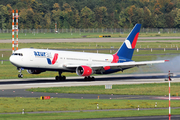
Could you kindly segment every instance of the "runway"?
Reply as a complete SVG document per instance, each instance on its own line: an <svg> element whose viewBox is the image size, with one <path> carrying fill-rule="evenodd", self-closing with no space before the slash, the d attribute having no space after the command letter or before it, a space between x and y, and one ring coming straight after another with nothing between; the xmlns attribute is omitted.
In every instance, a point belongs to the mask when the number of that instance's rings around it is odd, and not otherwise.
<svg viewBox="0 0 180 120"><path fill-rule="evenodd" d="M149 99L153 100L157 100L162 99L155 96L151 96L131 95L116 95L110 94L112 95L91 94L72 94L52 93L32 92L31 92L24 90L28 88L45 87L54 87L75 86L79 86L100 85L106 85L111 84L109 85L122 84L133 84L154 83L166 83L165 78L167 78L167 73L158 73L154 74L139 74L119 75L109 75L95 76L96 80L94 81L84 81L82 77L67 77L67 81L57 81L56 82L54 78L41 78L21 79L16 79L0 80L0 97L37 97L37 98L41 96L51 96L51 98L57 97L58 98L63 98L84 99L98 99L98 95L100 100L101 99L111 99L142 100L149 100ZM106 118L90 119L93 120L104 120L115 119L113 120L121 119L125 119L134 120L138 119L143 120L148 120L157 119L164 120L168 118L168 116L153 116L149 117L145 116L146 117L132 117L112 118ZM177 75L172 78L172 82L180 82L180 74L175 74ZM180 119L180 115L176 115L175 117L173 114L172 118L175 119ZM57 113L58 111L47 111L39 113L52 113L56 112ZM59 111L60 112L80 112L78 111ZM30 112L27 114L32 114L37 112ZM82 111L85 112L94 112L92 111ZM112 110L107 110L110 111L114 111L114 109ZM137 110L135 109L129 109L132 110ZM165 109L169 109L167 108L162 108ZM178 108L174 108L172 109L176 109ZM118 109L118 111L122 111L120 110ZM146 109L142 109L140 110L144 110ZM15 113L18 114L20 113Z"/></svg>
<svg viewBox="0 0 180 120"><path fill-rule="evenodd" d="M27 91L24 89L12 89L10 90L1 90L0 93L0 97L33 97L40 98L42 96L50 96L52 98L64 98L81 99L98 99L98 95L99 97L99 99L132 99L137 100L137 99L139 100L144 99L142 100L154 99L159 100L156 97L158 96L148 96L132 95L115 95L111 94L111 95L93 94L71 94L55 93L51 93L35 92L31 92Z"/></svg>
<svg viewBox="0 0 180 120"><path fill-rule="evenodd" d="M48 93L38 92L34 92L26 91L26 89L11 89L9 90L0 90L0 97L33 97L40 98L42 96L50 96L52 98L64 98L81 99L116 99L121 100L119 99L138 100L166 100L170 99L167 97L157 96L153 96L137 95L115 95L111 94L111 95L93 94L74 94L58 93ZM180 97L171 97L171 100L180 100Z"/></svg>
<svg viewBox="0 0 180 120"><path fill-rule="evenodd" d="M84 77L67 77L67 80L65 81L55 81L55 78L37 78L19 79L8 79L0 80L0 90L11 89L22 89L35 88L40 87L38 88L47 87L55 87L74 86L80 86L99 85L111 85L130 84L134 84L153 83L163 83L168 81L165 81L165 78L167 78L167 73L155 73L153 74L138 74L120 75L122 74L116 75L105 75L95 76L95 81L86 81L82 78ZM180 82L180 74L175 74L177 75L173 77L173 81L171 82Z"/></svg>
<svg viewBox="0 0 180 120"><path fill-rule="evenodd" d="M124 95L110 95L88 94L68 94L52 93L30 92L26 91L25 89L31 88L44 87L54 87L75 86L79 86L100 85L131 84L155 83L165 83L164 79L167 78L167 73L161 73L159 74L150 74L118 75L112 75L94 76L96 77L96 81L84 81L82 77L67 77L67 81L57 81L56 82L54 78L41 78L19 79L0 80L0 97L33 97L48 96L62 98L86 99L97 99L99 95L99 99L134 99L134 100L138 99L145 100L149 99L158 100L163 98L159 98L156 96L146 96ZM124 38L82 38L78 39L29 39L25 40L21 39L20 38L19 43L39 43L60 42L122 42L126 39ZM178 42L180 41L180 37L139 37L138 43L139 42ZM135 119L143 120L162 119L160 120L168 119L168 116L154 116L148 117L144 116L146 117L137 117L115 118L99 118L105 120L112 119L116 120L122 119L137 120ZM180 76L179 74L175 77L174 77L172 82L180 82ZM0 43L10 43L13 41L11 40L0 40ZM176 116L172 115L172 119L180 119L180 115ZM91 119L94 120L100 120L98 119ZM166 100L166 98L163 99ZM54 113L54 111L51 112ZM171 40L174 39L176 40Z"/></svg>
<svg viewBox="0 0 180 120"><path fill-rule="evenodd" d="M148 116L134 117L128 117L114 118L100 118L98 119L99 118L89 119L87 120L168 120L169 119L168 115L164 116ZM175 115L171 116L171 119L174 120L180 120L180 115Z"/></svg>
<svg viewBox="0 0 180 120"><path fill-rule="evenodd" d="M167 74L165 73L157 73L155 74L140 74L120 75L109 75L95 76L95 81L86 81L81 77L67 77L67 81L57 81L56 82L54 78L41 78L21 79L16 79L0 80L0 97L33 97L48 96L61 98L65 98L86 99L97 99L99 95L100 99L167 99L165 98L161 98L157 96L147 96L127 95L109 95L89 94L65 94L53 93L49 93L31 92L25 91L25 89L32 88L40 88L55 87L76 86L80 86L101 85L115 85L130 84L134 84L155 83L166 83L165 78L167 78ZM173 77L171 82L180 82L180 74L175 74L177 75ZM178 98L173 98L176 99L180 99Z"/></svg>

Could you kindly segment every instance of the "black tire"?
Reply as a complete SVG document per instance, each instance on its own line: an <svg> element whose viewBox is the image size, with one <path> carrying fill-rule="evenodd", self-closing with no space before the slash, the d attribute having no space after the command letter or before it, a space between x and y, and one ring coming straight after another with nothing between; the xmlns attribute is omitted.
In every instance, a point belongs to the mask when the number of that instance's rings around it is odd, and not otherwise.
<svg viewBox="0 0 180 120"><path fill-rule="evenodd" d="M20 77L23 78L23 74L20 74Z"/></svg>
<svg viewBox="0 0 180 120"><path fill-rule="evenodd" d="M18 74L19 79L20 78L23 78L23 74Z"/></svg>
<svg viewBox="0 0 180 120"><path fill-rule="evenodd" d="M88 77L84 77L84 80L88 80Z"/></svg>
<svg viewBox="0 0 180 120"><path fill-rule="evenodd" d="M66 76L62 76L62 80L66 80Z"/></svg>
<svg viewBox="0 0 180 120"><path fill-rule="evenodd" d="M59 76L56 76L55 79L57 81L59 81Z"/></svg>

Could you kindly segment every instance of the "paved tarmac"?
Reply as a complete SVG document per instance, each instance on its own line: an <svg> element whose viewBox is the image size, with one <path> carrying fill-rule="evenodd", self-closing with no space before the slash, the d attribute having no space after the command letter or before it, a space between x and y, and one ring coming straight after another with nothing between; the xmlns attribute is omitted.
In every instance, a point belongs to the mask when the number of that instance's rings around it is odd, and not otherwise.
<svg viewBox="0 0 180 120"><path fill-rule="evenodd" d="M167 78L167 74L165 73L155 73L153 74L139 74L119 75L107 75L95 76L95 81L86 81L81 77L67 77L67 81L57 81L53 78L39 78L19 79L8 79L0 80L0 97L34 97L47 96L63 98L88 99L97 99L98 97L102 99L162 99L155 96L143 96L123 95L108 95L88 94L64 94L54 93L50 93L30 92L24 90L29 88L46 87L54 87L75 86L79 86L100 85L112 85L113 89L113 85L122 84L134 84L155 83L166 83L165 78ZM173 77L171 82L180 82L180 73L176 73L176 76ZM165 99L167 98L162 98Z"/></svg>
<svg viewBox="0 0 180 120"><path fill-rule="evenodd" d="M152 83L160 83L167 82L163 80L168 76L165 74L146 75L142 74L144 75L122 76L124 75L114 76L102 76L105 78L99 77L97 75L97 77L96 81L83 81L82 78L75 77L75 78L71 77L67 77L67 81L54 81L54 78L46 78L38 79L40 78L30 79L22 79L4 80L0 80L0 97L34 97L47 96L63 98L87 99L95 99L99 96L100 99L154 99L158 100L157 96L144 96L122 95L107 95L89 94L91 95L83 94L66 94L52 93L30 92L29 92L24 89L35 87L54 87L71 86L75 86L96 85L106 85L111 84L109 85L118 84L131 84ZM24 40L20 38L19 43L32 43L39 42L37 43L45 42L49 43L50 42L122 42L126 39L124 38L81 38L79 39L28 39ZM178 42L180 41L180 37L139 37L138 43L139 42ZM153 119L160 120L167 120L168 116L146 116L142 117L129 117L113 118L109 118L89 119L90 120L119 120L123 119L134 120L155 120ZM173 115L171 118L174 120L180 120L180 115ZM177 77L174 77L172 82L180 82L179 75L175 76ZM13 41L11 40L0 40L0 43L10 43ZM177 40L172 40L172 39L176 39Z"/></svg>
<svg viewBox="0 0 180 120"><path fill-rule="evenodd" d="M99 97L99 99L133 99L144 100L153 99L160 100L156 97L158 96L148 96L132 95L115 95L111 94L111 95L93 94L72 94L56 93L51 93L35 92L31 92L27 91L24 89L12 89L8 90L0 90L0 97L39 97L40 99L40 96L51 96L51 98L56 98L54 97L61 98L65 98L82 99L98 99L98 95Z"/></svg>
<svg viewBox="0 0 180 120"><path fill-rule="evenodd" d="M169 116L167 115L165 116L149 116L135 117L128 117L114 118L101 118L89 119L85 119L88 120L168 120L169 118ZM180 115L175 115L171 116L171 119L174 120L180 120ZM76 118L75 120L77 120ZM78 120L80 120L79 118ZM83 120L82 118L81 120Z"/></svg>
<svg viewBox="0 0 180 120"><path fill-rule="evenodd" d="M51 98L57 97L60 98L64 98L85 99L98 99L98 95L100 100L101 99L138 99L145 100L150 99L157 100L158 102L159 98L156 96L149 96L121 95L113 95L87 94L71 94L51 93L33 92L29 92L25 90L26 88L37 87L49 87L60 86L58 87L67 86L81 86L88 85L86 86L93 85L103 85L112 84L110 85L117 84L131 84L152 83L161 83L168 82L163 80L167 77L167 73L157 73L155 74L143 74L123 75L114 75L96 76L96 81L85 81L80 77L67 77L67 81L55 81L54 78L42 78L22 79L10 79L0 80L0 97L34 97L47 96L51 96ZM112 118L108 118L88 119L89 120L120 120L124 119L133 120L150 120L154 119L159 120L164 120L168 119L168 116L154 116L148 117L150 116L146 116L142 117L132 117ZM28 114L41 113L49 113L70 112L81 112L79 111L48 111L44 112L28 112ZM180 82L180 74L176 73L176 76L173 77L172 82ZM180 120L180 115L174 115L170 118L177 120ZM116 111L127 110L137 110L135 109L117 109ZM85 112L89 112L100 111L102 110L93 110L89 111L82 111ZM110 110L104 110L107 111L114 111L116 110L114 109ZM8 113L11 114L21 114L19 113ZM147 109L139 109L142 110L149 110ZM163 109L161 108L156 108L159 109ZM165 109L169 109L167 108L162 108ZM174 108L172 109L176 109L178 108Z"/></svg>
<svg viewBox="0 0 180 120"><path fill-rule="evenodd" d="M37 78L19 79L8 79L0 80L0 90L11 89L22 89L42 87L55 87L74 86L80 86L99 85L106 85L125 84L134 84L153 83L164 83L168 81L165 81L165 78L167 78L167 73L155 73L153 74L136 74L120 75L122 74L115 75L109 74L111 75L105 75L95 76L95 81L85 81L83 77L67 77L67 80L65 81L55 81L55 78ZM177 73L174 77L172 82L180 82L180 72L179 74Z"/></svg>

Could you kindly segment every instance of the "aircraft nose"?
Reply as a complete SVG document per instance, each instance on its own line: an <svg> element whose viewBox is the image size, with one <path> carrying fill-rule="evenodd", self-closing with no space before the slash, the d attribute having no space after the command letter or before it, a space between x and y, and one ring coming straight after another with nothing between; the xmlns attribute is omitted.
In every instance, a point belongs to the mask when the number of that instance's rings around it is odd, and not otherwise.
<svg viewBox="0 0 180 120"><path fill-rule="evenodd" d="M19 61L16 56L11 55L9 59L9 60L13 65L18 66Z"/></svg>
<svg viewBox="0 0 180 120"><path fill-rule="evenodd" d="M11 55L9 59L9 60L13 65L14 61L13 56Z"/></svg>

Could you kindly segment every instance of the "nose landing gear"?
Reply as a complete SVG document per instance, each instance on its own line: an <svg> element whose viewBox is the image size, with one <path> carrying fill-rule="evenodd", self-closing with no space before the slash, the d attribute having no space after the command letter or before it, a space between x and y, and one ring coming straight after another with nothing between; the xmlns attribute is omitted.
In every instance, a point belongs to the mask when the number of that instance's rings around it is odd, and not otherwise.
<svg viewBox="0 0 180 120"><path fill-rule="evenodd" d="M23 78L23 74L18 74L19 79L20 78Z"/></svg>
<svg viewBox="0 0 180 120"><path fill-rule="evenodd" d="M23 74L20 72L22 72L22 68L16 68L20 71L17 72L19 72L18 76L19 78L23 78Z"/></svg>

